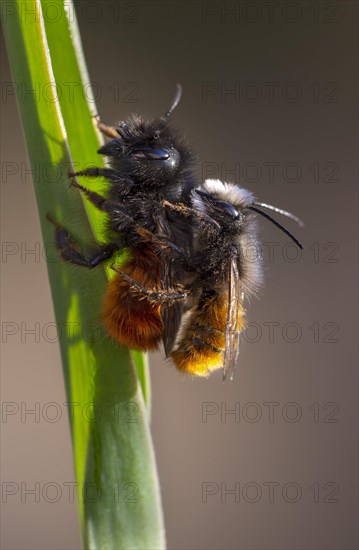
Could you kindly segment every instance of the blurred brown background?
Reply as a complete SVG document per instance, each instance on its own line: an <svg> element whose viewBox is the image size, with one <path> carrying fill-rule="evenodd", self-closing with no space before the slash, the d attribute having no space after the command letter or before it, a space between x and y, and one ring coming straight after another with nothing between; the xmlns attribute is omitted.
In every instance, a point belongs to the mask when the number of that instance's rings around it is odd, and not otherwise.
<svg viewBox="0 0 359 550"><path fill-rule="evenodd" d="M77 2L77 13L88 67L102 120L111 124L136 110L150 117L162 114L170 103L177 82L183 83L184 97L173 118L199 154L198 177L214 176L236 182L252 190L261 200L295 212L307 222L303 231L288 224L303 241L306 248L299 257L284 235L264 220L260 222L266 269L266 286L261 299L253 302L248 311L249 327L242 341L240 361L234 382L223 384L219 373L208 380L182 379L160 354L150 356L153 397L152 426L164 506L169 549L308 550L347 550L357 548L357 318L356 314L357 184L357 4L353 2L285 2L153 1L109 2ZM64 494L57 503L20 496L37 484L73 482L71 449L58 344L42 334L54 319L30 173L16 103L7 86L11 79L5 51L2 47L2 188L2 263L2 399L11 414L2 418L2 481L24 489L2 501L2 547L8 549L77 549L80 545L75 506ZM57 422L48 422L47 403L60 403L63 414ZM38 410L39 416L25 413L30 409Z"/></svg>

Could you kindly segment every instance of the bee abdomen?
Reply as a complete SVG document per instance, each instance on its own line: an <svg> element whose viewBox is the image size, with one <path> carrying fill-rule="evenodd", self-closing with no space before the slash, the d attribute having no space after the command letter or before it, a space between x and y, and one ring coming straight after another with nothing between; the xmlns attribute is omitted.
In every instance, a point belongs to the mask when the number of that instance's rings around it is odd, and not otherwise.
<svg viewBox="0 0 359 550"><path fill-rule="evenodd" d="M183 336L179 343L177 348L171 355L174 362L178 370L197 376L208 376L211 371L221 368L223 363L223 352L225 348L225 331L227 322L228 302L221 294L216 295L200 303L195 311L191 314Z"/></svg>
<svg viewBox="0 0 359 550"><path fill-rule="evenodd" d="M129 282L116 273L108 285L103 304L103 321L108 334L121 343L135 349L143 351L156 350L160 344L163 332L163 326L159 304L150 303L146 298L140 299ZM156 275L158 271L154 265L146 265L143 261L139 262L135 258L121 267L122 271L134 279L140 284L148 288L154 287L158 283ZM149 273L156 274L150 277Z"/></svg>

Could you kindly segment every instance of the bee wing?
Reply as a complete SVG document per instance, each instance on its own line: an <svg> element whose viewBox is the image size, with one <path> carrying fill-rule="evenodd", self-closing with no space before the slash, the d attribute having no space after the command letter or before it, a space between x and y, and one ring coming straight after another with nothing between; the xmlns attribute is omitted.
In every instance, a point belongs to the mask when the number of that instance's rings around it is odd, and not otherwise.
<svg viewBox="0 0 359 550"><path fill-rule="evenodd" d="M231 370L232 371L231 378L233 380L233 370L237 361L239 353L239 344L241 329L241 324L240 320L242 307L243 297L241 290L237 261L235 257L229 261L228 280L228 310L225 337L226 342L224 354L223 367L223 380L225 380Z"/></svg>
<svg viewBox="0 0 359 550"><path fill-rule="evenodd" d="M174 302L172 303L166 303L162 305L161 314L164 329L163 332L163 343L166 356L168 356L173 349L180 326L183 313L183 302ZM161 287L165 290L174 287L175 278L174 275L174 270L171 262L168 263L163 259L161 263Z"/></svg>
<svg viewBox="0 0 359 550"><path fill-rule="evenodd" d="M177 335L180 327L183 314L183 302L164 303L161 308L161 316L163 324L163 345L166 356L168 356L174 347ZM176 274L173 260L169 260L167 253L161 257L160 268L160 286L165 291L169 289L175 288L178 278ZM154 217L157 229L162 235L167 235L170 239L171 231L165 213L164 208L156 213Z"/></svg>

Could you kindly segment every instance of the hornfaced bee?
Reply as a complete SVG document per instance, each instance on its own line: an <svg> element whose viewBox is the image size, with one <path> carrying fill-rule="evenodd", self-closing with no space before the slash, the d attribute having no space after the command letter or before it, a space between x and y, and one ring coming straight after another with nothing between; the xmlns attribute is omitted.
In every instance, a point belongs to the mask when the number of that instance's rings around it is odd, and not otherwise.
<svg viewBox="0 0 359 550"><path fill-rule="evenodd" d="M238 356L240 334L244 327L244 299L254 293L260 288L262 281L261 259L258 250L255 214L260 214L273 223L284 232L302 249L300 242L281 224L261 209L269 209L292 219L301 225L301 220L292 214L278 208L256 201L250 192L235 185L215 180L206 180L202 187L192 190L192 207L165 203L167 207L185 217L190 216L196 237L193 255L187 263L187 269L195 272L197 277L190 290L196 295L196 299L183 326L177 347L170 355L179 371L198 376L208 376L212 370L223 368L223 379L236 363ZM253 255L253 249L258 253Z"/></svg>
<svg viewBox="0 0 359 550"><path fill-rule="evenodd" d="M140 350L152 350L157 348L162 340L167 354L171 352L182 317L182 304L187 295L181 284L182 276L182 263L175 260L179 251L190 255L192 236L185 222L163 207L163 201L167 200L175 205L179 203L191 205L191 190L196 186L191 171L192 152L190 148L180 134L170 126L169 118L181 98L182 87L178 85L174 101L163 117L148 122L136 114L114 128L98 123L99 130L112 140L99 149L98 153L109 158L109 168L92 167L82 171L70 173L70 177L104 177L110 185L106 197L85 188L73 179L72 186L80 190L94 205L108 216L106 245L97 245L96 253L91 257L84 257L75 241L64 227L49 217L56 229L55 236L62 258L74 264L91 268L112 257L124 248L130 249L131 257L114 276L108 285L103 304L103 320L108 333L121 343Z"/></svg>

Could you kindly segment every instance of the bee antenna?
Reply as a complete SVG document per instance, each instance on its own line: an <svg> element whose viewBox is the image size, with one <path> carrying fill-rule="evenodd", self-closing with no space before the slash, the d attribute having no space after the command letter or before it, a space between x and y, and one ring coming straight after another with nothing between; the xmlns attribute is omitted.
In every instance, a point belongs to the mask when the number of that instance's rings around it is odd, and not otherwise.
<svg viewBox="0 0 359 550"><path fill-rule="evenodd" d="M183 89L182 88L181 84L177 84L176 87L176 93L172 103L168 110L166 112L163 118L164 119L166 120L170 116L173 111L177 106L181 98Z"/></svg>
<svg viewBox="0 0 359 550"><path fill-rule="evenodd" d="M254 202L253 205L256 206L274 211L295 221L300 227L304 227L304 222L299 218L293 214L289 212L274 206L265 203L259 202Z"/></svg>
<svg viewBox="0 0 359 550"><path fill-rule="evenodd" d="M254 206L250 205L248 208L257 213L261 215L270 221L275 225L288 236L289 236L292 241L303 251L303 247L299 240L287 229L268 214L260 210Z"/></svg>

